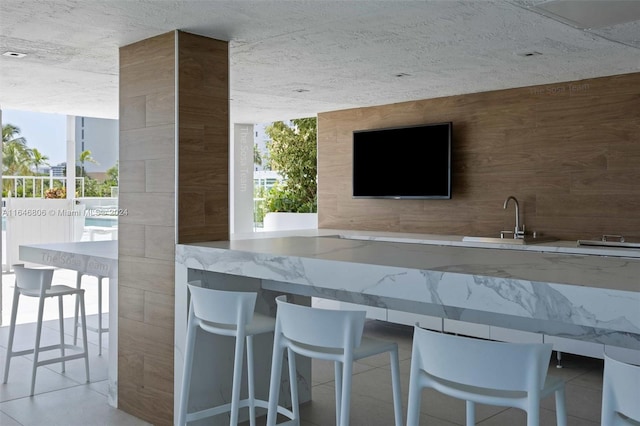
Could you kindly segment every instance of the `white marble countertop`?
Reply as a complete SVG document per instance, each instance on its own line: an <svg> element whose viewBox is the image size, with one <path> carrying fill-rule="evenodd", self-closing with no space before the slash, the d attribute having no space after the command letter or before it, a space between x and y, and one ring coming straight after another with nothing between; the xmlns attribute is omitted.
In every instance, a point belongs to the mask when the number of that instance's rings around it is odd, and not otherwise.
<svg viewBox="0 0 640 426"><path fill-rule="evenodd" d="M640 292L640 250L600 247L579 247L575 242L557 241L541 244L523 245L464 242L460 236L450 236L335 230L306 230L275 233L256 233L246 240L246 236L236 236L230 241L193 244L239 251L340 261L469 274L479 274L500 278L510 278Z"/></svg>
<svg viewBox="0 0 640 426"><path fill-rule="evenodd" d="M40 264L75 270L85 273L106 276L111 276L117 271L118 253L118 243L116 239L106 241L91 241L56 243L20 245L19 250L19 260Z"/></svg>
<svg viewBox="0 0 640 426"><path fill-rule="evenodd" d="M621 257L640 258L640 249L617 247L595 246L578 246L577 241L555 240L523 245L510 243L508 238L499 243L491 243L464 241L462 236L452 235L427 234L369 231L330 229L311 229L307 230L238 234L232 235L231 240L257 239L292 236L333 236L346 239L381 241L417 244L496 249L537 252L561 253Z"/></svg>
<svg viewBox="0 0 640 426"><path fill-rule="evenodd" d="M255 236L251 239L177 245L176 262L189 268L262 279L264 288L348 301L410 312L567 336L640 349L640 258L603 255L602 248L584 248L576 253L562 252L563 242L556 242L549 251L513 249L478 247L476 243L463 245L460 237L438 237L421 244L379 240L404 237L397 234L389 235L358 233L358 239L332 237L350 231L314 230ZM420 239L425 237L409 234L406 238Z"/></svg>

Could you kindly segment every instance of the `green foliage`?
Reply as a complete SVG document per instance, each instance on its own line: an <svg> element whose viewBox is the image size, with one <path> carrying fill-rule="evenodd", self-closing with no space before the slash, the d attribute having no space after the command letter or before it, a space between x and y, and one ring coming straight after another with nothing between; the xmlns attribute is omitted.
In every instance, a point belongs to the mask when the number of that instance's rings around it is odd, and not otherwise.
<svg viewBox="0 0 640 426"><path fill-rule="evenodd" d="M88 162L94 164L99 164L92 156L92 154L90 150L83 150L79 155L78 161L82 164L80 167L76 166L76 171L77 171L76 175L79 177L86 177L85 166L85 162Z"/></svg>
<svg viewBox="0 0 640 426"><path fill-rule="evenodd" d="M32 175L30 168L33 154L32 150L28 148L27 143L25 138L20 136L20 128L11 124L7 124L2 127L2 135L3 175Z"/></svg>
<svg viewBox="0 0 640 426"><path fill-rule="evenodd" d="M27 146L27 142L25 138L19 136L20 130L18 127L11 124L6 124L2 129L3 175L16 175L27 176L34 175L30 166L35 166L37 175L40 165L48 165L47 161L49 157L43 154L36 148L31 149Z"/></svg>
<svg viewBox="0 0 640 426"><path fill-rule="evenodd" d="M104 182L104 184L108 185L110 187L119 185L118 178L119 180L119 166L117 161L116 164L110 168L106 171L107 177Z"/></svg>
<svg viewBox="0 0 640 426"><path fill-rule="evenodd" d="M11 124L7 124L2 127L2 174L7 176L16 175L32 175L30 168L32 161L32 150L28 148L27 143L25 138L20 136L20 128ZM11 191L23 193L26 189L19 187L14 189L11 181L7 180L3 182L3 196Z"/></svg>
<svg viewBox="0 0 640 426"><path fill-rule="evenodd" d="M33 176L41 174L35 173L30 169L33 165L37 172L42 165L48 165L48 157L35 148L28 148L25 137L20 137L20 130L16 125L6 124L2 128L3 175ZM84 168L86 162L98 164L88 149L79 154L79 161L82 165L76 167L76 176L85 178L85 197L111 197L111 187L118 186L118 163L106 171L107 177L102 183L86 175ZM13 196L35 196L47 196L47 190L50 195L55 188L49 188L49 181L44 181L44 193L40 195L41 189L37 184L34 188L33 182L27 179L23 182L19 180L15 188L12 180L7 180L3 183L2 194L6 197L11 192ZM57 198L53 196L49 198Z"/></svg>
<svg viewBox="0 0 640 426"><path fill-rule="evenodd" d="M264 217L266 213L265 204L266 191L264 187L260 186L258 187L254 187L254 223L264 223Z"/></svg>
<svg viewBox="0 0 640 426"><path fill-rule="evenodd" d="M39 173L39 167L42 165L49 165L47 161L49 160L49 157L41 153L38 149L34 148L32 150L31 149L32 153L31 163L36 169L36 173Z"/></svg>
<svg viewBox="0 0 640 426"><path fill-rule="evenodd" d="M289 125L281 121L272 123L265 130L271 140L267 143L268 155L268 165L272 170L276 170L283 176L284 182L271 188L267 194L264 207L267 212L289 212L312 213L317 212L317 122L316 118L293 119Z"/></svg>
<svg viewBox="0 0 640 426"><path fill-rule="evenodd" d="M257 144L254 144L253 149L253 158L254 164L261 166L263 163L263 159L259 149L258 148Z"/></svg>
<svg viewBox="0 0 640 426"><path fill-rule="evenodd" d="M317 212L317 201L316 197L308 197L304 199L301 196L301 191L297 191L286 183L276 183L266 194L263 209L267 212L286 212L309 213L313 213Z"/></svg>
<svg viewBox="0 0 640 426"><path fill-rule="evenodd" d="M85 184L84 193L86 197L111 197L111 187L118 186L118 163L117 163L106 171L107 176L104 181L100 182L89 176L85 176L84 178Z"/></svg>

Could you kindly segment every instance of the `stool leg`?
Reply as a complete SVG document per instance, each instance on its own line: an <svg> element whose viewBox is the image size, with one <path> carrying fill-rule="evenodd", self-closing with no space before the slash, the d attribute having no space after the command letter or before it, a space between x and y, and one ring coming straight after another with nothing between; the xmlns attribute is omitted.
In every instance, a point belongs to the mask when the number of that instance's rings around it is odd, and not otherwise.
<svg viewBox="0 0 640 426"><path fill-rule="evenodd" d="M63 303L62 296L58 296L59 313L60 345L61 357L65 357L64 336L64 322L63 307ZM64 360L62 362L62 373L66 372L66 364Z"/></svg>
<svg viewBox="0 0 640 426"><path fill-rule="evenodd" d="M42 327L43 313L45 300L44 296L39 298L39 303L36 334L34 349L34 355L32 369L32 377L30 391L30 396L33 396L35 387L36 373L38 361L40 344Z"/></svg>
<svg viewBox="0 0 640 426"><path fill-rule="evenodd" d="M352 376L353 360L349 358L343 363L342 380L342 384L341 388L342 395L340 417L340 426L349 426L350 412L350 399L352 380Z"/></svg>
<svg viewBox="0 0 640 426"><path fill-rule="evenodd" d="M334 372L335 394L336 416L336 426L340 425L341 402L342 398L342 363L335 361L334 364Z"/></svg>
<svg viewBox="0 0 640 426"><path fill-rule="evenodd" d="M10 365L10 361L13 355L13 346L15 331L18 304L20 293L17 287L14 290L14 291L10 324L9 335L6 354L3 382L5 384L7 384Z"/></svg>
<svg viewBox="0 0 640 426"><path fill-rule="evenodd" d="M399 361L399 357L397 348L390 352L391 369L392 379L392 384L393 398L394 408L395 422L396 426L403 426L402 413L401 391L400 380Z"/></svg>
<svg viewBox="0 0 640 426"><path fill-rule="evenodd" d="M102 277L98 277L98 329L99 351L99 356L103 355L102 354Z"/></svg>
<svg viewBox="0 0 640 426"><path fill-rule="evenodd" d="M298 395L297 379L296 356L294 352L290 349L287 349L287 359L289 368L289 372L291 395L292 411L293 415L294 425L300 426L299 400Z"/></svg>
<svg viewBox="0 0 640 426"><path fill-rule="evenodd" d="M238 417L240 394L242 371L242 363L243 365L245 339L243 333L239 333L236 336L235 352L234 361L233 378L231 402L231 408L230 425L234 426L238 424Z"/></svg>
<svg viewBox="0 0 640 426"><path fill-rule="evenodd" d="M539 404L539 400L534 404L529 401L527 409L527 426L539 426L540 424L539 414L540 410Z"/></svg>
<svg viewBox="0 0 640 426"><path fill-rule="evenodd" d="M84 355L85 360L86 378L87 383L91 382L90 381L89 363L88 352L88 345L86 323L86 315L84 297L84 291L81 291L78 296L80 304L80 313L82 321L82 332Z"/></svg>
<svg viewBox="0 0 640 426"><path fill-rule="evenodd" d="M471 401L466 401L466 426L474 426L475 424L475 403ZM528 412L527 414L527 418L529 418Z"/></svg>
<svg viewBox="0 0 640 426"><path fill-rule="evenodd" d="M420 383L417 359L415 349L412 357L410 379L408 397L407 420L407 426L417 426L419 423L421 399L422 388Z"/></svg>
<svg viewBox="0 0 640 426"><path fill-rule="evenodd" d="M195 319L193 311L193 306L190 306L185 348L183 366L183 373L181 386L180 401L178 409L178 426L182 426L186 425L186 421L188 408L188 402L191 378L193 355L195 345L195 341L198 324L194 324Z"/></svg>
<svg viewBox="0 0 640 426"><path fill-rule="evenodd" d="M276 424L278 401L279 403L279 394L282 370L282 365L284 354L284 350L280 344L278 334L276 328L273 351L270 382L269 397L267 420L267 426L275 426Z"/></svg>
<svg viewBox="0 0 640 426"><path fill-rule="evenodd" d="M75 308L74 313L74 319L73 342L73 346L77 345L77 331L79 324L78 320L79 308L79 293L76 296ZM76 280L76 289L81 290L82 273L78 272Z"/></svg>
<svg viewBox="0 0 640 426"><path fill-rule="evenodd" d="M557 426L567 426L567 418L565 396L565 388L563 387L560 389L556 390L555 394L556 412L556 419Z"/></svg>
<svg viewBox="0 0 640 426"><path fill-rule="evenodd" d="M255 383L253 348L253 336L246 336L247 352L247 376L248 388L249 410L249 414L250 426L255 426Z"/></svg>

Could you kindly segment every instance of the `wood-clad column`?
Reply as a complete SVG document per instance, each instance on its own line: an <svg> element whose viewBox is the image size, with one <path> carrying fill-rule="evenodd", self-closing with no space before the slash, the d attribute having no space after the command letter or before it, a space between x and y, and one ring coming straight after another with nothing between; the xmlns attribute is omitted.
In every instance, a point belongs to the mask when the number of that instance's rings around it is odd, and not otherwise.
<svg viewBox="0 0 640 426"><path fill-rule="evenodd" d="M128 45L120 49L120 207L129 213L119 219L118 351L118 407L155 425L170 425L173 419L174 259L175 243L228 239L228 43L177 31Z"/></svg>

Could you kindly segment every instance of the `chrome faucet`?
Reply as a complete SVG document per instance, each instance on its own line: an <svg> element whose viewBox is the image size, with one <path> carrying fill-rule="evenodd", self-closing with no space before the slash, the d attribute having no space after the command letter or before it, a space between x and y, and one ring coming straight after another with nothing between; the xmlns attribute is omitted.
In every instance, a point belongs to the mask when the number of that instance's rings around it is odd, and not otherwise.
<svg viewBox="0 0 640 426"><path fill-rule="evenodd" d="M521 229L520 223L519 204L517 200L514 196L508 196L504 203L503 209L507 209L510 200L513 200L515 207L515 226L514 237L515 239L524 238L525 230L524 223Z"/></svg>

